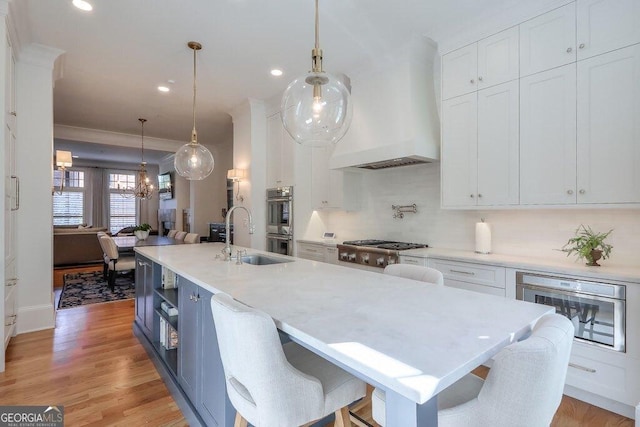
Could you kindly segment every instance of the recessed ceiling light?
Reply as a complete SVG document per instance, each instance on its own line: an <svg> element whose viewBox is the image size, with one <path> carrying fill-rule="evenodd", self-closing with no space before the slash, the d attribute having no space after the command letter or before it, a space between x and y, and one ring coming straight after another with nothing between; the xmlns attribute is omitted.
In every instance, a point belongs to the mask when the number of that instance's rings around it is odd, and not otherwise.
<svg viewBox="0 0 640 427"><path fill-rule="evenodd" d="M158 86L158 91L163 92L168 92L170 91L169 87L165 86Z"/></svg>
<svg viewBox="0 0 640 427"><path fill-rule="evenodd" d="M80 157L77 155L72 155L72 158L76 158L76 159Z"/></svg>
<svg viewBox="0 0 640 427"><path fill-rule="evenodd" d="M83 10L84 11L90 11L94 8L93 7L90 3L84 0L73 0L73 5L79 9Z"/></svg>
<svg viewBox="0 0 640 427"><path fill-rule="evenodd" d="M270 72L272 76L277 76L275 77L281 76L283 75L283 71L279 69L272 69Z"/></svg>

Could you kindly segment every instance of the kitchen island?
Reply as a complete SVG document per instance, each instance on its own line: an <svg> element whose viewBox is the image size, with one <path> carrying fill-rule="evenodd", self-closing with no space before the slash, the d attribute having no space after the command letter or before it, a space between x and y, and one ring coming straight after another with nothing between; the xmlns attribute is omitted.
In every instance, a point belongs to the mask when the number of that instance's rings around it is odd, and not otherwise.
<svg viewBox="0 0 640 427"><path fill-rule="evenodd" d="M375 386L383 388L387 393L387 426L437 425L437 394L497 353L503 347L527 334L538 319L554 310L548 307L441 286L436 286L385 275L247 249L250 254L260 254L288 262L266 265L238 264L220 259L222 244L210 244L137 248L138 262L152 263L152 277L164 266L177 274L179 294L196 301L207 295L223 292L246 304L268 313L281 331L297 342ZM180 338L179 350L184 352L192 340L186 326L178 330ZM214 335L195 332L195 349L209 344ZM180 380L191 367L177 368L178 381L183 389L191 387ZM183 305L180 309L180 325L184 324L183 317L196 313ZM211 320L202 317L197 324L201 327L213 327ZM203 390L207 385L199 384L193 390Z"/></svg>

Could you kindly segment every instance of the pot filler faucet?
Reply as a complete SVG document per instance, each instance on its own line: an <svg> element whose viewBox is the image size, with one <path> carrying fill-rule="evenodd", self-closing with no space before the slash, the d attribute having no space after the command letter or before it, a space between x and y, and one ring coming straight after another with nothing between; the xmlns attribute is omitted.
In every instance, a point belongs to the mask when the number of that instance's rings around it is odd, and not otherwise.
<svg viewBox="0 0 640 427"><path fill-rule="evenodd" d="M235 209L240 208L246 211L248 216L249 226L249 234L253 234L255 230L252 219L252 215L249 209L243 206L232 206L228 211L225 220L226 242L224 249L222 250L225 260L230 261L231 259L232 251L230 243L230 235L231 237L230 228L230 219L231 215Z"/></svg>

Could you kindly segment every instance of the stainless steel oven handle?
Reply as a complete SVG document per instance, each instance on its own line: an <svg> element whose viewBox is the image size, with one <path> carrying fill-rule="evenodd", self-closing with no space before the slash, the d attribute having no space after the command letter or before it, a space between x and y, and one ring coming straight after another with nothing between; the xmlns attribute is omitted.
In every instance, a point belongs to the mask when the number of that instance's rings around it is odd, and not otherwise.
<svg viewBox="0 0 640 427"><path fill-rule="evenodd" d="M270 235L269 236L268 234L267 239L284 240L292 240L292 237L290 236L286 237L282 237Z"/></svg>
<svg viewBox="0 0 640 427"><path fill-rule="evenodd" d="M288 202L292 201L292 198L290 197L282 197L280 198L268 198L267 201L268 203L275 202Z"/></svg>
<svg viewBox="0 0 640 427"><path fill-rule="evenodd" d="M568 296L576 296L586 300L591 300L596 301L613 303L621 301L626 301L615 298L604 297L582 292L578 291L573 291L561 290L553 287L537 286L517 284L516 289L520 288L525 289L535 290L555 293Z"/></svg>
<svg viewBox="0 0 640 427"><path fill-rule="evenodd" d="M596 369L590 368L575 364L576 363L569 363L568 366L591 373L596 373Z"/></svg>

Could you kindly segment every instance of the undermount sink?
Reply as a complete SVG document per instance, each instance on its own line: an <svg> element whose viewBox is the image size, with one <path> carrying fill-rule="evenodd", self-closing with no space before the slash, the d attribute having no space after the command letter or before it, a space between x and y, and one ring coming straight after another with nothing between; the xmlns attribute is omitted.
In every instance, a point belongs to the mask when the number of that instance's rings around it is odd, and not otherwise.
<svg viewBox="0 0 640 427"><path fill-rule="evenodd" d="M242 256L242 262L253 265L267 265L285 263L292 262L295 260L280 258L275 258L256 254L248 255Z"/></svg>

